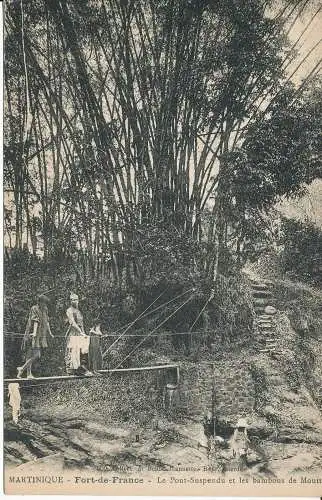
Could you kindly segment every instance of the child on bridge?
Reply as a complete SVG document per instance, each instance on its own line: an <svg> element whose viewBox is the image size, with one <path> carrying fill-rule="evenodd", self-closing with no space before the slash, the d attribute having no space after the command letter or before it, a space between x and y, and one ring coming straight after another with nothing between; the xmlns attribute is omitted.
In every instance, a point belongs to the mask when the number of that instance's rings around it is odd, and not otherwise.
<svg viewBox="0 0 322 500"><path fill-rule="evenodd" d="M102 336L100 319L98 317L95 322L93 327L91 328L89 333L90 337L89 349L88 360L89 368L94 374L98 375L99 370L101 370L103 361L102 357L102 353L100 344L100 340Z"/></svg>

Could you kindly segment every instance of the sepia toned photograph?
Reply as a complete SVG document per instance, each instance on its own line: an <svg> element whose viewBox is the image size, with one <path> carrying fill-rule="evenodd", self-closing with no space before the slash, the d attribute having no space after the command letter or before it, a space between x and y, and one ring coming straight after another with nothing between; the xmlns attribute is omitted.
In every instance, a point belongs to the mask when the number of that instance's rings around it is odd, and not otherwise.
<svg viewBox="0 0 322 500"><path fill-rule="evenodd" d="M3 285L4 482L6 494L257 496L320 496L322 489L322 86L321 61L322 5L318 0L5 0L3 5L4 117L3 142Z"/></svg>

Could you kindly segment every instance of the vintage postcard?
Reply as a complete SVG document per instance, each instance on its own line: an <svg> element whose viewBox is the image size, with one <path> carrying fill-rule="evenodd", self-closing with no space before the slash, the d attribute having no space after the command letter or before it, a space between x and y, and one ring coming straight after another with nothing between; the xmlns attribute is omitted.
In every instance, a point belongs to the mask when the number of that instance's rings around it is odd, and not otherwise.
<svg viewBox="0 0 322 500"><path fill-rule="evenodd" d="M322 177L321 136L322 99L321 56L322 15L320 2L311 0L8 0L4 1L4 160L3 183L4 209L4 481L6 494L178 495L211 496L320 496L322 489Z"/></svg>

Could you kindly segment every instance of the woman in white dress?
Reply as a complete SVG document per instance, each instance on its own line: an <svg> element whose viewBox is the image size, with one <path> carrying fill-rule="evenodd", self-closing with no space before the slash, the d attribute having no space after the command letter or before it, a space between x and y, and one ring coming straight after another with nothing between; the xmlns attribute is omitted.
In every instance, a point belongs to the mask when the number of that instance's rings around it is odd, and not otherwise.
<svg viewBox="0 0 322 500"><path fill-rule="evenodd" d="M79 309L79 300L77 295L71 292L70 299L71 306L67 309L66 314L69 325L66 335L66 339L67 341L65 358L67 373L81 375L92 375L87 368L90 337L85 334L84 327L83 316Z"/></svg>

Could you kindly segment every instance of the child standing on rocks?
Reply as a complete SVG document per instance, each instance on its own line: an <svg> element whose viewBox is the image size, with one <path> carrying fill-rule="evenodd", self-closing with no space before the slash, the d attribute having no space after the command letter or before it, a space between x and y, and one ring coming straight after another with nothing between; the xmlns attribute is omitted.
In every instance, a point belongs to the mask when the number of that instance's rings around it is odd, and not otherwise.
<svg viewBox="0 0 322 500"><path fill-rule="evenodd" d="M247 431L248 424L246 418L240 418L237 423L234 432L233 436L231 440L231 445L233 452L233 457L236 457L240 459L246 459L249 445L249 440L248 436Z"/></svg>

